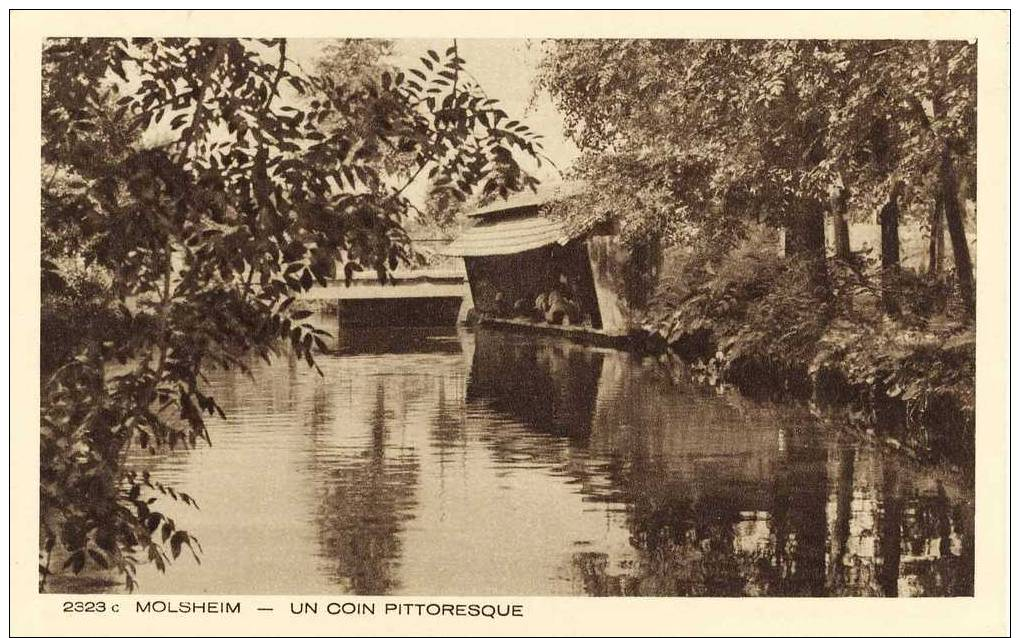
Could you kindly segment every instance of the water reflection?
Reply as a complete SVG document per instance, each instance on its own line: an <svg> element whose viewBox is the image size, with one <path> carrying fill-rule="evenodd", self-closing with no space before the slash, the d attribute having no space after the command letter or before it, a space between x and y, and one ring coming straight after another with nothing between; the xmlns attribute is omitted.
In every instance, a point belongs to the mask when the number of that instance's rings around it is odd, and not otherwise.
<svg viewBox="0 0 1020 638"><path fill-rule="evenodd" d="M324 556L335 559L334 578L352 593L370 595L384 594L399 587L395 566L401 554L400 535L407 521L413 518L419 464L413 448L404 448L389 441L388 423L393 416L387 413L387 390L384 376L375 378L374 404L368 419L370 434L360 452L337 460L324 476L325 487L323 495L319 523L321 527L320 535Z"/></svg>
<svg viewBox="0 0 1020 638"><path fill-rule="evenodd" d="M591 595L777 596L970 594L972 551L964 545L965 507L952 508L942 484L919 486L915 475L899 481L896 470L898 459L882 457L877 450L852 445L795 410L751 403L733 395L719 397L670 385L657 366L621 353L599 353L560 342L536 345L533 340L485 332L477 335L467 399L532 425L536 431L569 435L568 448L538 444L525 452L553 464L552 470L572 478L586 499L622 504L634 557L620 557L587 549L571 553L571 573L584 592ZM520 437L494 436L493 453L500 458L523 452Z"/></svg>
<svg viewBox="0 0 1020 638"><path fill-rule="evenodd" d="M323 378L294 361L256 370L254 380L228 373L211 380L231 419L213 428L214 447L138 462L199 497L203 511L174 513L198 535L206 550L203 566L174 565L166 576L142 573L142 592L429 594L502 595L839 596L970 595L973 587L973 501L968 489L822 426L802 408L763 403L674 382L658 362L631 354L484 330L475 333L416 331L408 339L350 332L337 343L342 354L322 359Z"/></svg>
<svg viewBox="0 0 1020 638"><path fill-rule="evenodd" d="M582 443L590 436L597 391L601 374L604 354L598 350L581 348L566 340L545 340L540 348L531 340L507 338L505 333L484 330L476 334L466 398L469 406L482 406L482 410L475 412L481 419L489 418L485 408L532 427L530 431L568 437L572 441Z"/></svg>

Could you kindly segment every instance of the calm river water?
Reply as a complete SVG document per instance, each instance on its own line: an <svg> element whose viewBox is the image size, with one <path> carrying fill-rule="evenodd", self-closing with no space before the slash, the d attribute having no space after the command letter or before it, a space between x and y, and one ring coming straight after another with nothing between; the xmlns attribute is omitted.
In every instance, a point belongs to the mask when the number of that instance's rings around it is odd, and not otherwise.
<svg viewBox="0 0 1020 638"><path fill-rule="evenodd" d="M222 372L209 380L229 419L211 424L212 446L135 461L159 479L193 494L202 510L171 508L177 523L195 533L204 547L201 566L185 555L164 574L140 569L140 593L623 595L737 596L742 595L969 595L973 588L973 494L952 480L826 426L801 407L764 403L673 380L656 360L618 351L586 348L560 340L487 331L448 331L347 334L340 355L319 358L324 378L296 360L257 368L253 377Z"/></svg>

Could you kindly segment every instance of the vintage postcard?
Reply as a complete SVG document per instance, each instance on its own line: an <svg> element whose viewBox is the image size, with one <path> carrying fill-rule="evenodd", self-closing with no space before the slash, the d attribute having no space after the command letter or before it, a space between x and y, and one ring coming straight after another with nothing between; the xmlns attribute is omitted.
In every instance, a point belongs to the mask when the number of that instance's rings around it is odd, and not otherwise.
<svg viewBox="0 0 1020 638"><path fill-rule="evenodd" d="M992 11L817 12L15 11L11 16L12 248L12 358L24 372L11 381L11 630L14 635L697 635L1001 634L1007 631L1006 500L1008 13Z"/></svg>

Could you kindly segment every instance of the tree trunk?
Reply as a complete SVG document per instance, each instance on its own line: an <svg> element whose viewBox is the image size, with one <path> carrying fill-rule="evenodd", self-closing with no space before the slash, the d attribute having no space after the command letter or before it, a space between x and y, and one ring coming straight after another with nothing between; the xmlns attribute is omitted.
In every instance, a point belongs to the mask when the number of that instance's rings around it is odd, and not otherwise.
<svg viewBox="0 0 1020 638"><path fill-rule="evenodd" d="M828 297L829 285L825 256L825 233L824 204L816 200L801 200L787 218L785 230L786 245L785 250L786 256L803 258L811 270L816 292L820 297Z"/></svg>
<svg viewBox="0 0 1020 638"><path fill-rule="evenodd" d="M894 286L900 265L899 216L898 199L903 186L902 180L895 180L887 202L883 207L880 213L881 237L882 295L882 301L886 314L895 315L899 313L899 308L895 296Z"/></svg>
<svg viewBox="0 0 1020 638"><path fill-rule="evenodd" d="M941 195L937 195L930 219L930 231L929 254L928 272L930 276L935 277L942 273L943 257L945 249L943 217L943 207Z"/></svg>
<svg viewBox="0 0 1020 638"><path fill-rule="evenodd" d="M975 298L973 270L968 243L964 227L958 189L958 181L949 146L944 145L940 174L941 197L945 213L946 221L954 256L954 263L961 295L965 310L965 314L968 319L973 319L975 312Z"/></svg>
<svg viewBox="0 0 1020 638"><path fill-rule="evenodd" d="M848 223L846 218L847 192L845 188L840 190L839 194L832 197L831 202L831 206L833 217L833 232L836 258L848 263L851 257L851 252Z"/></svg>

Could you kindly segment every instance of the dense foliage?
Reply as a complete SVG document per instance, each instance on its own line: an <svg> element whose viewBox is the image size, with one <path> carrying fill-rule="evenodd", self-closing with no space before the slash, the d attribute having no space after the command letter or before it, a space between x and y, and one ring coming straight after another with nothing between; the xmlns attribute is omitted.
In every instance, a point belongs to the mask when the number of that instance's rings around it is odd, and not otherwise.
<svg viewBox="0 0 1020 638"><path fill-rule="evenodd" d="M763 222L786 230L787 251L820 257L823 214L836 199L856 220L873 219L902 181L898 196L903 213L927 221L937 201L953 194L946 217L959 216L962 197L972 195L976 150L976 47L964 42L875 41L633 40L583 40L550 42L541 79L567 117L568 132L583 151L578 172L595 185L588 199L577 206L581 223L622 215L625 225L641 232L666 232L672 240L720 242L723 236L741 235L748 222ZM973 285L960 279L966 297Z"/></svg>
<svg viewBox="0 0 1020 638"><path fill-rule="evenodd" d="M704 252L673 251L667 258L660 289L646 314L647 326L690 363L697 378L713 384L729 381L750 391L812 397L819 403L851 404L860 423L868 428L894 421L901 430L895 433L921 450L930 450L958 460L970 453L973 438L975 334L973 328L958 319L960 311L945 307L950 283L944 279L931 280L905 271L896 283L896 293L913 301L903 305L895 321L884 315L880 291L854 268L832 258L829 265L836 290L830 302L821 305L810 291L810 272L801 261L781 257L769 232L760 229L727 253L715 256Z"/></svg>
<svg viewBox="0 0 1020 638"><path fill-rule="evenodd" d="M43 52L43 343L60 343L43 353L41 458L41 580L65 567L77 573L88 566L116 570L132 588L137 562L152 561L161 570L185 548L197 549L194 538L156 508L160 494L192 504L193 498L131 472L124 462L131 446L156 451L211 440L206 418L224 413L205 387L203 372L212 367L243 368L253 354L269 360L281 342L312 366L324 336L292 302L298 294L333 277L337 263L349 279L355 270L372 269L382 278L410 255L402 224L412 206L403 191L423 172L446 197L464 201L473 191L502 194L534 183L519 167L514 154L538 155L540 149L532 133L461 76L465 64L455 44L443 53L426 51L414 69L382 69L383 48L348 42L337 43L342 51L355 52L380 72L348 77L335 49L321 68L306 72L288 56L287 40L169 39L59 39L46 41Z"/></svg>
<svg viewBox="0 0 1020 638"><path fill-rule="evenodd" d="M579 228L615 219L628 242L659 241L667 248L657 298L647 313L648 327L695 362L702 376L764 386L768 380L789 390L810 391L835 379L870 410L887 399L905 405L908 418L931 419L950 411L972 424L974 280L966 225L973 225L976 159L976 44L959 41L567 40L547 42L541 80L566 117L568 133L583 152L574 170L593 187L560 212ZM930 261L922 273L900 266L900 221L930 234ZM882 240L878 253L850 251L849 224L867 221L881 224ZM946 230L953 250L952 280L942 267L941 241ZM833 249L826 250L826 224L832 222Z"/></svg>

